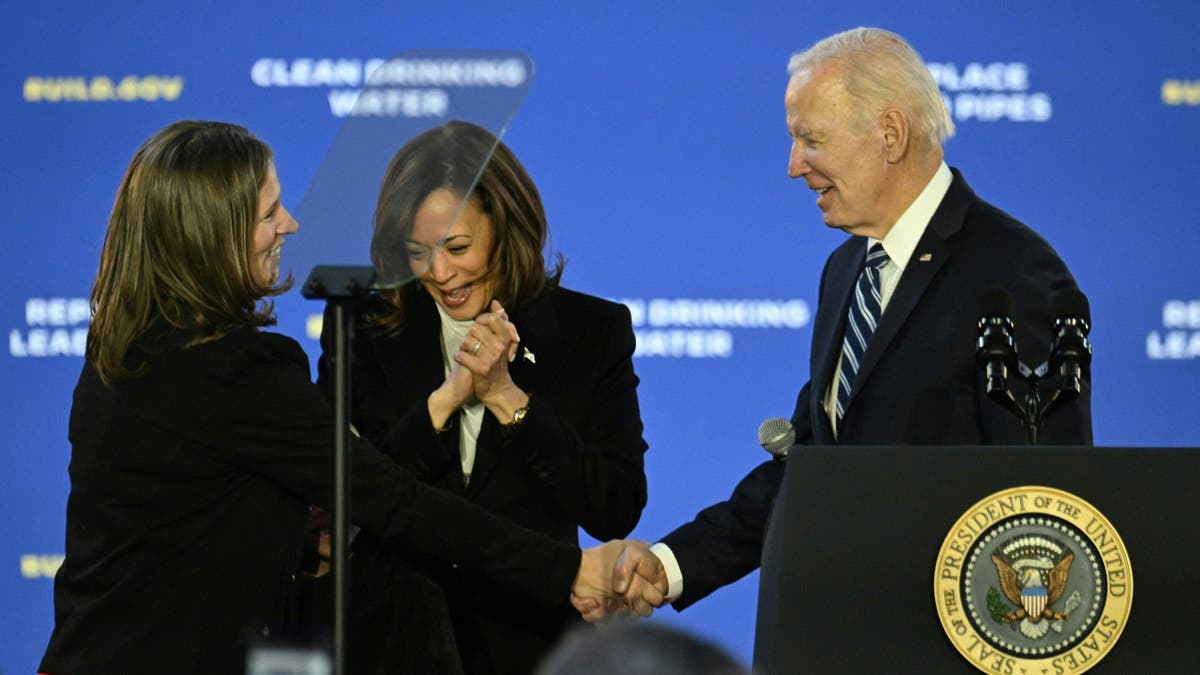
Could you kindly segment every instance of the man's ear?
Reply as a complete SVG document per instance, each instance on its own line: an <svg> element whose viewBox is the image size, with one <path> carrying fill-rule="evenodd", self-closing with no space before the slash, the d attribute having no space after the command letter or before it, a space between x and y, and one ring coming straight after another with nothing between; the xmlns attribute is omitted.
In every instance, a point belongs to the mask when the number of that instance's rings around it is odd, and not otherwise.
<svg viewBox="0 0 1200 675"><path fill-rule="evenodd" d="M884 152L887 161L893 164L898 163L907 154L911 141L911 130L909 120L902 112L894 108L889 108L880 115L879 120L883 135Z"/></svg>

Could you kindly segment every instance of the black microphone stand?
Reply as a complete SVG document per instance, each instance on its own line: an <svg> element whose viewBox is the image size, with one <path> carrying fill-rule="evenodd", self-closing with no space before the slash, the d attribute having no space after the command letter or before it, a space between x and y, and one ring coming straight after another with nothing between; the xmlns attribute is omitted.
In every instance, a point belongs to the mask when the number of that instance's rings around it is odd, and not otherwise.
<svg viewBox="0 0 1200 675"><path fill-rule="evenodd" d="M999 330L992 331L991 323L998 327L1002 319L986 317L980 321L980 335L976 361L986 365L986 395L1020 419L1025 430L1027 444L1037 444L1042 424L1049 415L1064 405L1077 399L1082 391L1082 371L1090 364L1092 349L1086 338L1089 328L1086 319L1062 318L1056 320L1056 336L1052 346L1050 360L1032 369L1018 360L1015 346L1010 337L998 338ZM1015 364L1020 377L1026 381L1027 389L1024 401L1019 403L1007 386L1007 367ZM1040 392L1040 383L1046 379L1052 367L1057 367L1062 379L1060 386L1044 404ZM1002 339L1007 339L1007 344L1002 344Z"/></svg>
<svg viewBox="0 0 1200 675"><path fill-rule="evenodd" d="M1018 373L1027 382L1027 390L1022 411L1021 417L1026 433L1027 443L1031 445L1037 444L1042 424L1049 413L1061 406L1061 404L1079 395L1077 391L1072 397L1062 389L1055 391L1051 399L1043 405L1040 393L1040 384L1049 371L1049 362L1044 362L1032 370L1025 364L1018 361Z"/></svg>
<svg viewBox="0 0 1200 675"><path fill-rule="evenodd" d="M353 333L351 304L368 293L374 282L374 269L369 266L315 266L301 289L304 298L325 300L332 307L335 320L333 369L334 377L334 417L332 470L333 478L333 498L331 518L331 561L333 580L333 624L332 628L333 672L337 675L347 673L347 655L346 628L348 624L348 564L350 521L350 464L349 459L351 411L350 400L350 345Z"/></svg>

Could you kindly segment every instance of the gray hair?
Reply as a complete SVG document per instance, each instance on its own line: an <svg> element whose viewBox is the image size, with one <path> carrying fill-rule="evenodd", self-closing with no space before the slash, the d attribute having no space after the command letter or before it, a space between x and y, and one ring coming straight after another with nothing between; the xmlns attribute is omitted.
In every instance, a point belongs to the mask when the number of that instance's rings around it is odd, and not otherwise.
<svg viewBox="0 0 1200 675"><path fill-rule="evenodd" d="M838 60L848 65L844 85L850 95L868 104L877 113L889 106L896 105L910 116L920 136L936 147L954 135L955 128L944 100L931 74L919 54L899 35L883 29L860 27L825 38L804 51L795 53L789 61L788 70L790 76L830 60Z"/></svg>

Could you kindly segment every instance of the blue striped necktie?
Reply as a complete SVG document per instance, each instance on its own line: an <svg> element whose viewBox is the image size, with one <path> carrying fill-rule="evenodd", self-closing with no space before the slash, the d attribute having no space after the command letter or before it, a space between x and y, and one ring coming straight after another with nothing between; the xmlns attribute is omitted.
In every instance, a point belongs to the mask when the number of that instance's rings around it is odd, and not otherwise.
<svg viewBox="0 0 1200 675"><path fill-rule="evenodd" d="M836 408L836 426L840 429L842 417L862 360L881 315L880 270L890 259L880 243L874 243L868 252L865 266L858 280L849 308L840 368Z"/></svg>

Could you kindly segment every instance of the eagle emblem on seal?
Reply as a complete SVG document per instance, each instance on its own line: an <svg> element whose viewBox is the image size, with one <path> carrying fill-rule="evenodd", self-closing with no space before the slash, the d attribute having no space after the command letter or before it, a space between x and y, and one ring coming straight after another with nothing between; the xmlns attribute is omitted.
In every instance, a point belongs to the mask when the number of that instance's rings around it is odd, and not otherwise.
<svg viewBox="0 0 1200 675"><path fill-rule="evenodd" d="M1080 603L1077 592L1068 600L1062 613L1053 608L1067 589L1069 574L1074 555L1062 542L1040 535L1021 536L1003 543L990 557L997 569L1001 590L1011 605L1002 607L1003 601L991 602L993 618L1018 629L1029 638L1041 638L1051 627L1061 633L1063 621L1069 620L1071 611Z"/></svg>

